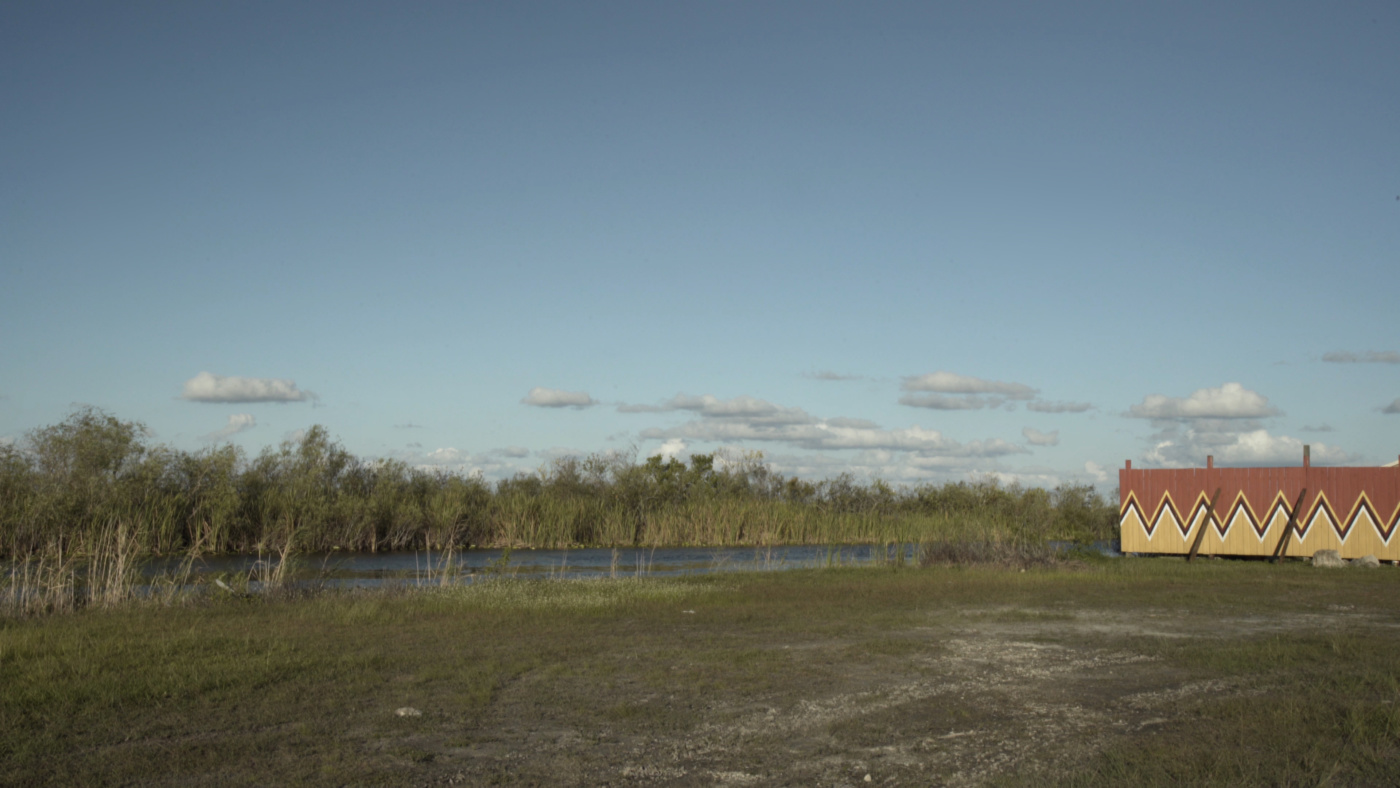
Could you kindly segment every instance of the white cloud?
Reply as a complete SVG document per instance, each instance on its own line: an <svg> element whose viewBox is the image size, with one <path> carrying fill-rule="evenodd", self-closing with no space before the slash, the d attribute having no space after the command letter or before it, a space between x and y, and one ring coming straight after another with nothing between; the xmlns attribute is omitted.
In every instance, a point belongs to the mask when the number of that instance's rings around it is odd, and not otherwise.
<svg viewBox="0 0 1400 788"><path fill-rule="evenodd" d="M318 398L314 393L298 389L294 381L286 379L254 378L216 375L203 371L184 383L182 398L190 401L220 403L286 402L314 401Z"/></svg>
<svg viewBox="0 0 1400 788"><path fill-rule="evenodd" d="M1232 381L1220 387L1199 389L1186 398L1172 397L1155 394L1146 396L1142 403L1132 406L1127 414L1133 417L1158 420L1215 419L1254 419L1280 415L1280 411L1269 405L1267 398Z"/></svg>
<svg viewBox="0 0 1400 788"><path fill-rule="evenodd" d="M520 401L524 404L537 407L556 408L568 407L578 409L589 407L598 404L585 392L576 392L540 387L535 387Z"/></svg>
<svg viewBox="0 0 1400 788"><path fill-rule="evenodd" d="M757 398L746 396L740 396L725 400L720 400L712 395L690 396L679 395L671 401L673 408L695 412L708 417L753 419L771 423L797 423L806 420L807 416L800 408L781 407Z"/></svg>
<svg viewBox="0 0 1400 788"><path fill-rule="evenodd" d="M494 450L492 453L497 454L501 456L515 458L523 458L529 456L530 452L527 448L519 446L509 446Z"/></svg>
<svg viewBox="0 0 1400 788"><path fill-rule="evenodd" d="M1241 466L1293 465L1301 461L1304 442L1291 436L1271 434L1258 420L1282 414L1264 396L1237 383L1227 383L1218 388L1200 389L1184 399L1152 394L1129 410L1128 416L1153 420L1161 429L1151 439L1153 446L1143 457L1147 464L1168 467L1200 467L1211 454L1218 464ZM1311 459L1319 465L1338 464L1356 460L1356 456L1338 447L1325 444L1311 444Z"/></svg>
<svg viewBox="0 0 1400 788"><path fill-rule="evenodd" d="M1000 398L989 398L978 396L951 396L939 394L905 394L899 398L899 403L904 405L939 410L973 410L998 407L1005 402Z"/></svg>
<svg viewBox="0 0 1400 788"><path fill-rule="evenodd" d="M220 441L238 433L248 430L256 426L256 418L250 414L229 414L227 425L221 429L207 435L203 439L210 442Z"/></svg>
<svg viewBox="0 0 1400 788"><path fill-rule="evenodd" d="M1032 411L1046 413L1079 413L1087 411L1093 408L1092 403L1070 402L1057 402L1037 400L1027 404L1027 409Z"/></svg>
<svg viewBox="0 0 1400 788"><path fill-rule="evenodd" d="M523 471L527 472L531 470L511 463L494 452L484 455L478 455L452 447L442 447L426 452L417 449L391 453L393 458L404 462L414 469L431 473L444 472L458 474L469 477L496 479L508 478Z"/></svg>
<svg viewBox="0 0 1400 788"><path fill-rule="evenodd" d="M1052 488L1065 480L1053 471L1043 468L1028 468L1014 469L992 464L985 458L930 456L906 452L874 449L836 455L827 453L777 454L762 453L764 462L772 470L786 476L811 480L830 478L846 472L860 479L880 479L897 484L917 484L929 482L974 481L995 477L1000 482ZM731 447L720 447L715 454L726 459L725 468L734 461L728 458L743 456L747 452Z"/></svg>
<svg viewBox="0 0 1400 788"><path fill-rule="evenodd" d="M1400 352L1392 351L1368 351L1360 354L1346 351L1333 351L1324 354L1322 358L1323 362L1338 363L1377 363L1400 364Z"/></svg>
<svg viewBox="0 0 1400 788"><path fill-rule="evenodd" d="M1400 397L1381 409L1381 412L1387 414L1400 414Z"/></svg>
<svg viewBox="0 0 1400 788"><path fill-rule="evenodd" d="M962 443L944 436L941 432L916 426L893 430L864 427L844 427L821 421L803 424L781 424L777 425L727 420L697 420L669 429L647 429L638 434L644 440L680 438L702 441L767 441L787 443L796 447L815 450L874 449L909 451L942 456L990 457L1027 452L1023 447L998 439Z"/></svg>
<svg viewBox="0 0 1400 788"><path fill-rule="evenodd" d="M819 421L831 427L840 428L863 429L879 429L879 425L869 420L865 419L841 417L829 417Z"/></svg>
<svg viewBox="0 0 1400 788"><path fill-rule="evenodd" d="M808 478L824 478L847 472L868 478L915 482L936 478L954 480L991 469L1003 457L1031 452L1026 446L997 438L959 442L937 430L914 426L889 430L867 419L840 417L818 417L798 407L784 406L746 395L723 400L714 396L680 394L657 405L620 405L617 410L624 413L655 413L678 412L693 414L695 418L675 426L646 428L634 434L639 441L660 441L666 454L679 446L692 451L694 443L719 444L716 454L742 456L756 444L769 444L794 450L793 454L769 455L769 467L778 472Z"/></svg>
<svg viewBox="0 0 1400 788"><path fill-rule="evenodd" d="M862 375L846 374L828 370L822 370L808 373L803 373L803 377L823 381L851 381L864 379Z"/></svg>
<svg viewBox="0 0 1400 788"><path fill-rule="evenodd" d="M1086 461L1084 464L1084 471L1097 483L1103 483L1108 481L1109 475L1104 467L1092 461Z"/></svg>
<svg viewBox="0 0 1400 788"><path fill-rule="evenodd" d="M1189 430L1157 443L1144 457L1149 464L1167 467L1197 467L1205 464L1206 455L1213 455L1217 464L1243 466L1291 465L1301 462L1304 441L1288 436L1274 436L1262 428L1238 433L1203 434ZM1355 456L1335 446L1315 443L1311 445L1311 461L1318 465L1341 464L1354 460Z"/></svg>
<svg viewBox="0 0 1400 788"><path fill-rule="evenodd" d="M1035 389L1020 383L988 380L942 371L916 376L904 377L901 388L907 393L898 400L902 405L940 410L973 410L1002 407L1009 400L1019 401L1032 399L1036 393ZM1013 404L1007 409L1015 409Z"/></svg>
<svg viewBox="0 0 1400 788"><path fill-rule="evenodd" d="M687 449L687 445L684 440L677 438L671 438L662 443L655 453L660 455L665 460L669 460L677 458Z"/></svg>
<svg viewBox="0 0 1400 788"><path fill-rule="evenodd" d="M692 412L708 419L722 419L743 420L766 424L793 424L812 423L815 419L800 408L779 406L761 399L748 396L740 396L725 400L709 395L694 396L679 394L660 405L618 405L618 413L652 413L682 411Z"/></svg>
<svg viewBox="0 0 1400 788"><path fill-rule="evenodd" d="M1059 432L1058 430L1047 433L1039 431L1029 427L1024 427L1022 433L1029 444L1039 446L1056 446L1059 442Z"/></svg>
<svg viewBox="0 0 1400 788"><path fill-rule="evenodd" d="M1037 390L1020 383L988 380L942 371L921 375L904 377L902 387L905 391L925 391L949 394L993 394L1016 400L1029 400L1035 396Z"/></svg>
<svg viewBox="0 0 1400 788"><path fill-rule="evenodd" d="M467 458L467 454L453 447L442 447L429 452L423 455L422 459L425 464L436 465L445 465L460 464Z"/></svg>
<svg viewBox="0 0 1400 788"><path fill-rule="evenodd" d="M775 442L812 450L887 450L946 456L991 457L1028 452L1024 447L998 439L961 443L935 430L926 430L918 426L892 430L883 429L870 420L850 418L819 418L798 407L781 406L747 395L722 400L711 395L695 396L681 394L657 406L622 405L617 410L629 413L684 411L697 414L699 418L672 428L649 428L638 433L639 439L668 441L674 439L708 442Z"/></svg>

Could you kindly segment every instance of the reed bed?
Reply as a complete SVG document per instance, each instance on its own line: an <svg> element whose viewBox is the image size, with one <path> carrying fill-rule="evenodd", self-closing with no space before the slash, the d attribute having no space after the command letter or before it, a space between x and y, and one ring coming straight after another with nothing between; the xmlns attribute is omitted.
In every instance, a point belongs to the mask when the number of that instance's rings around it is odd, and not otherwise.
<svg viewBox="0 0 1400 788"><path fill-rule="evenodd" d="M35 430L16 444L0 446L0 558L5 567L0 597L10 610L66 609L78 605L107 605L131 595L138 564L144 557L234 553L276 554L257 581L271 588L283 583L294 555L307 552L426 549L708 546L764 546L807 544L985 544L1025 551L1053 539L1086 542L1116 535L1116 508L1088 486L1063 486L1053 490L1001 485L994 479L895 488L878 480L863 484L848 476L814 482L777 474L756 454L727 459L695 454L687 462L617 453L557 459L537 471L492 483L477 477L415 468L398 461L358 459L319 427L250 458L230 444L192 453L150 443L147 429L95 408L78 408L59 424Z"/></svg>
<svg viewBox="0 0 1400 788"><path fill-rule="evenodd" d="M121 605L134 597L142 586L139 569L140 553L128 527L121 523L112 523L85 543L67 546L60 540L11 563L0 577L0 612L21 616L71 611L83 607L111 608ZM158 584L147 589L159 593ZM188 575L188 561L184 569Z"/></svg>

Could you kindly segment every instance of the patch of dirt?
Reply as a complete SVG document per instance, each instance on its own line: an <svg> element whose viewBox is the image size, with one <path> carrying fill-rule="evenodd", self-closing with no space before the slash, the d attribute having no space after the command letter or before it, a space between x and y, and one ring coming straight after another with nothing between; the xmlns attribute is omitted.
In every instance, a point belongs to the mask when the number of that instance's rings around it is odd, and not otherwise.
<svg viewBox="0 0 1400 788"><path fill-rule="evenodd" d="M616 683L558 675L520 681L502 690L483 717L464 721L424 716L420 733L390 746L433 755L411 764L413 784L456 784L749 786L756 785L866 786L924 785L977 786L1001 774L1080 763L1115 737L1149 734L1174 722L1183 703L1202 696L1254 692L1240 680L1197 681L1144 652L1094 646L1125 635L1164 638L1230 636L1281 629L1324 629L1337 625L1337 617L1302 615L1270 620L1205 620L1168 613L1128 618L989 609L964 611L950 622L886 634L914 641L899 654L861 653L855 641L786 639L762 645L783 654L775 675L727 677L666 687L642 676L649 660L645 651L617 658L634 667ZM702 675L705 670L680 670L682 676Z"/></svg>

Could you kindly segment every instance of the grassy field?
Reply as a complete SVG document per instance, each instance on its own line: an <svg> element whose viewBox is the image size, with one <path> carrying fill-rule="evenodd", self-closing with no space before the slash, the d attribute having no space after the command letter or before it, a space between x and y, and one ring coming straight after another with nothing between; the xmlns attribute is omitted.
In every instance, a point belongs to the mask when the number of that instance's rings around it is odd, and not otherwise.
<svg viewBox="0 0 1400 788"><path fill-rule="evenodd" d="M1125 559L1026 570L949 567L809 570L660 580L498 581L448 589L118 606L38 618L0 619L0 782L6 784L307 785L1043 785L1386 785L1400 782L1400 578L1394 568L1321 570L1301 564Z"/></svg>

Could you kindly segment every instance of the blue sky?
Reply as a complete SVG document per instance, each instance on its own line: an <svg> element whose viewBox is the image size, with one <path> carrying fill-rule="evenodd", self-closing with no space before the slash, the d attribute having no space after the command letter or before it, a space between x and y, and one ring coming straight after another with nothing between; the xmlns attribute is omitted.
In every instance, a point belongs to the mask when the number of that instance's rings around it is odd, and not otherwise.
<svg viewBox="0 0 1400 788"><path fill-rule="evenodd" d="M1317 463L1379 464L1400 454L1400 5L1391 2L1099 4L991 3L11 3L0 5L0 439L18 440L84 402L147 424L157 440L190 450L229 440L254 452L319 422L358 454L505 476L564 453L761 451L783 473L939 482L990 473L1032 485L1091 480L1112 488L1120 465L1294 464L1307 442Z"/></svg>

